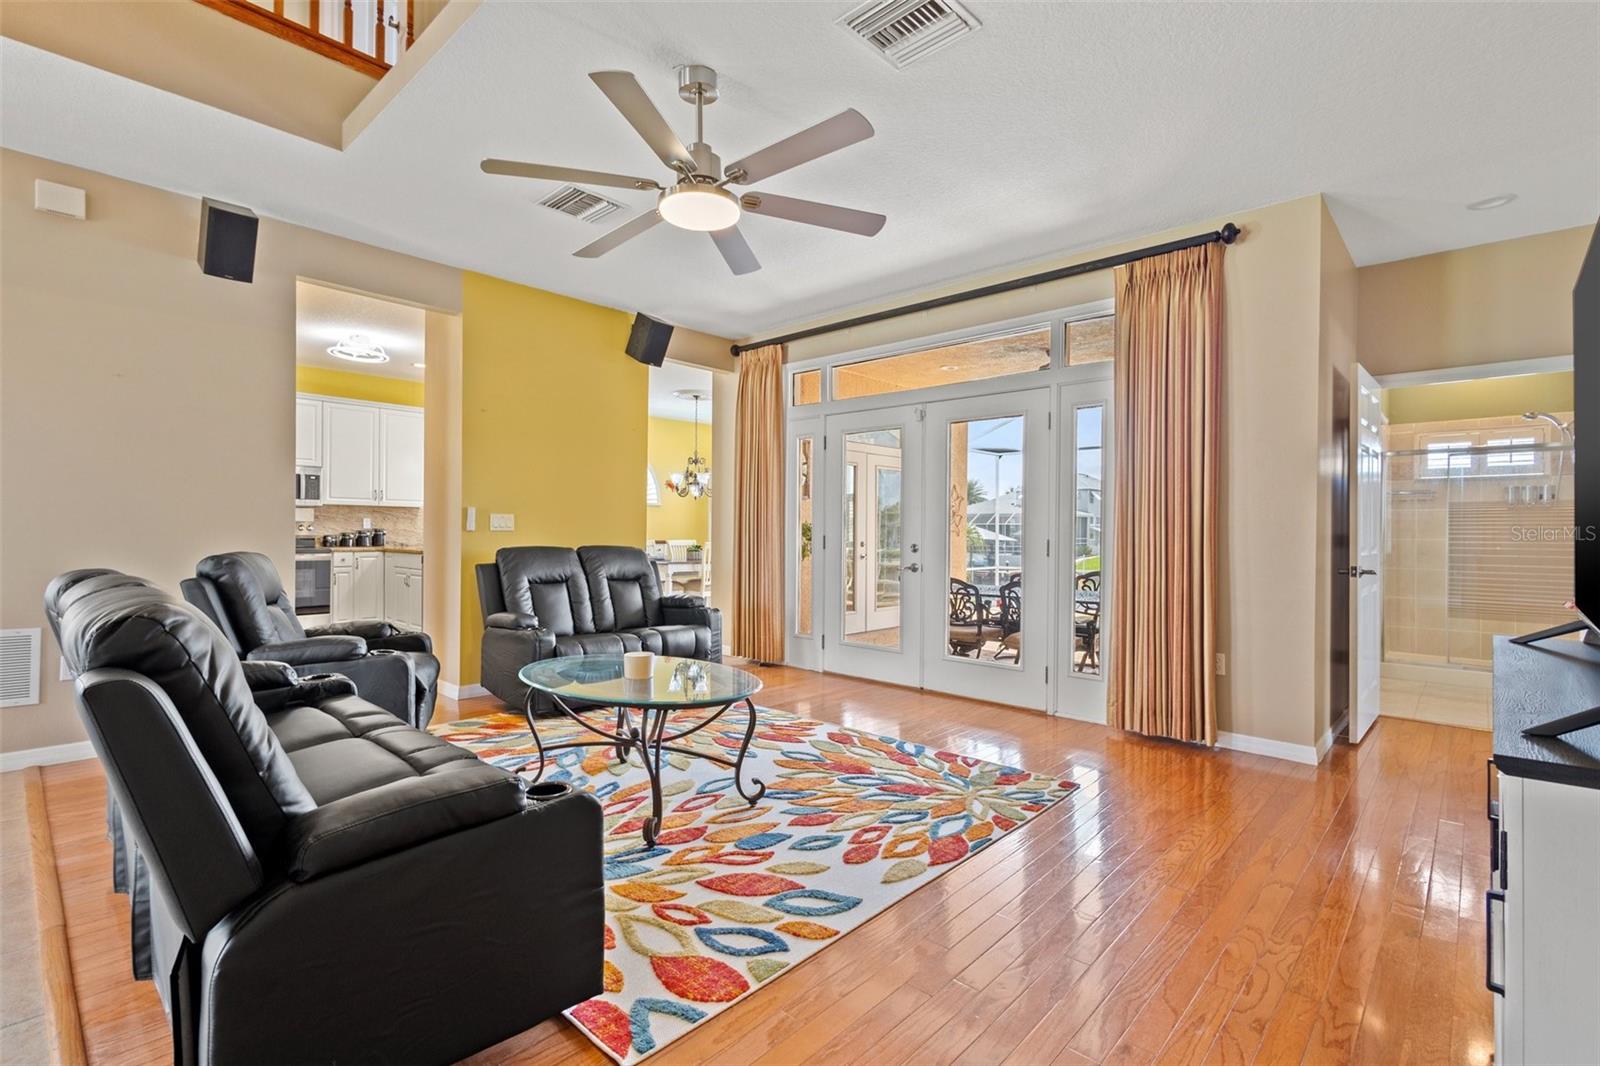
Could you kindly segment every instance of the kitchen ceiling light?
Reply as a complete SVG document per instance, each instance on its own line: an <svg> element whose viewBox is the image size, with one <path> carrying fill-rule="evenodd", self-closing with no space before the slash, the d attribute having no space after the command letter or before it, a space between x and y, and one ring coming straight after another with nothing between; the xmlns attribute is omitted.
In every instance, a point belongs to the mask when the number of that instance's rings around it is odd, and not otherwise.
<svg viewBox="0 0 1600 1066"><path fill-rule="evenodd" d="M387 352L364 335L353 334L344 340L326 349L329 354L337 358L359 363L374 364L388 363L389 359Z"/></svg>
<svg viewBox="0 0 1600 1066"><path fill-rule="evenodd" d="M1479 211L1490 210L1505 206L1517 199L1516 194L1500 194L1466 204L1467 210Z"/></svg>
<svg viewBox="0 0 1600 1066"><path fill-rule="evenodd" d="M665 221L680 228L695 231L717 231L726 229L738 223L741 211L738 199L726 190L711 184L686 181L662 192L658 205L658 212Z"/></svg>

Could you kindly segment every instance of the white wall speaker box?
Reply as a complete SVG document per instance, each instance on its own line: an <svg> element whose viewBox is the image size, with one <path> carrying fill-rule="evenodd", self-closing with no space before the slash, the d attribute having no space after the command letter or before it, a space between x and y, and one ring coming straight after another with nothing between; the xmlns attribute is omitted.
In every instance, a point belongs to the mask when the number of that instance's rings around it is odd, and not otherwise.
<svg viewBox="0 0 1600 1066"><path fill-rule="evenodd" d="M40 703L40 663L42 632L40 628L0 629L0 707L33 705Z"/></svg>
<svg viewBox="0 0 1600 1066"><path fill-rule="evenodd" d="M35 198L34 209L80 220L86 219L86 193L83 189L36 178L34 192Z"/></svg>

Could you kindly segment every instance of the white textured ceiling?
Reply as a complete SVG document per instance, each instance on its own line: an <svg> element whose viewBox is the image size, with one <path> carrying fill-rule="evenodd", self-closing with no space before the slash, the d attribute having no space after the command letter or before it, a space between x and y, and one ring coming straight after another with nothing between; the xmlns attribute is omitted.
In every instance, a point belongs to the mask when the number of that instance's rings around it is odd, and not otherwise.
<svg viewBox="0 0 1600 1066"><path fill-rule="evenodd" d="M682 391L696 391L706 394L707 400L699 403L699 417L702 424L709 425L712 419L712 405L710 401L713 385L712 372L690 365L668 362L659 367L651 367L649 373L648 410L652 417L691 421L695 416L695 403L691 400L678 397L673 394Z"/></svg>
<svg viewBox="0 0 1600 1066"><path fill-rule="evenodd" d="M1086 4L970 2L983 29L900 72L834 24L851 1L806 3L484 3L343 154L8 40L0 48L1 140L5 146L186 193L208 194L318 229L737 338L957 278L1323 191L1357 262L1365 264L1589 223L1600 213L1600 5L1588 4ZM675 98L675 64L709 63L722 73L723 100L708 111L708 140L728 161L850 106L874 122L877 137L769 180L769 191L885 212L889 224L871 240L760 217L743 226L765 270L733 278L706 237L661 226L598 261L569 255L604 230L533 205L552 186L480 174L476 163L487 155L654 175L652 156L584 75L594 69L631 69L682 135L691 133L691 110ZM1465 212L1463 204L1507 191L1519 199L1498 211ZM647 209L650 195L616 191L632 208Z"/></svg>
<svg viewBox="0 0 1600 1066"><path fill-rule="evenodd" d="M420 308L298 280L296 286L296 361L301 365L420 381L424 379L424 369L415 365L425 360L425 312ZM326 352L328 347L357 334L384 348L390 358L387 363L368 365L337 358Z"/></svg>

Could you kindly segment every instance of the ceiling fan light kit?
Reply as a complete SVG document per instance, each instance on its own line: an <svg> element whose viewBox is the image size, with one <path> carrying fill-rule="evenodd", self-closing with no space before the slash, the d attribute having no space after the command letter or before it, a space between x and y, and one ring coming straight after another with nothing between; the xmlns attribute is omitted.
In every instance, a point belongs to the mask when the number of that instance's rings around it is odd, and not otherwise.
<svg viewBox="0 0 1600 1066"><path fill-rule="evenodd" d="M686 147L670 127L630 72L598 71L589 76L673 175L670 185L649 178L499 159L483 159L480 169L489 174L658 192L655 208L624 223L574 253L579 258L597 258L664 221L677 228L707 233L735 275L757 271L761 266L737 226L746 212L871 237L881 230L886 218L879 214L752 190L741 196L727 190L727 185L749 185L873 136L873 126L857 111L850 109L723 167L704 135L704 108L719 98L716 71L703 65L687 65L679 69L679 97L695 106L695 141Z"/></svg>

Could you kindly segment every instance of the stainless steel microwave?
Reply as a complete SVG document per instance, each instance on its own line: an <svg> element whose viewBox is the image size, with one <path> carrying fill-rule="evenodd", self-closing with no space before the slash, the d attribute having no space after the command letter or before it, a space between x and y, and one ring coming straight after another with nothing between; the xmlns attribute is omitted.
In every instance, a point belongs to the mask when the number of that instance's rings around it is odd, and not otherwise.
<svg viewBox="0 0 1600 1066"><path fill-rule="evenodd" d="M314 506L320 504L322 500L322 475L318 473L297 472L295 476L295 504L301 506Z"/></svg>

